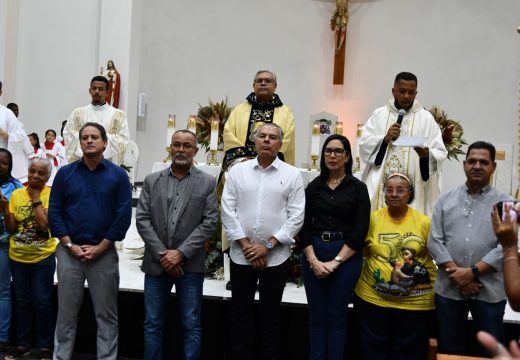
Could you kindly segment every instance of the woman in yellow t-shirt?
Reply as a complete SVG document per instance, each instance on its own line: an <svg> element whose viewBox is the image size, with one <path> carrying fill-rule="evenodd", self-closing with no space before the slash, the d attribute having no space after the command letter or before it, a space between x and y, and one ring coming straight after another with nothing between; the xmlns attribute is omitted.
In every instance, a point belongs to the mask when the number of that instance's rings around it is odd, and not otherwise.
<svg viewBox="0 0 520 360"><path fill-rule="evenodd" d="M7 229L11 232L9 254L12 276L15 290L17 346L9 352L5 359L15 359L29 353L29 349L33 346L40 349L40 359L51 359L53 339L52 326L52 303L51 298L56 265L54 253L56 246L56 240L49 235L47 212L49 202L50 188L45 186L53 168L48 159L35 158L30 161L28 172L28 186L14 191L9 202L9 210L5 214L5 221ZM34 318L34 344L31 343L31 330L33 323Z"/></svg>
<svg viewBox="0 0 520 360"><path fill-rule="evenodd" d="M407 176L396 173L389 176L384 183L385 200L387 207L377 210L371 214L370 225L366 241L366 258L361 275L355 288L356 298L354 302L355 311L359 318L364 359L377 359L422 360L426 358L430 328L434 306L434 287L436 268L428 251L427 242L431 219L407 205L413 200L413 188Z"/></svg>

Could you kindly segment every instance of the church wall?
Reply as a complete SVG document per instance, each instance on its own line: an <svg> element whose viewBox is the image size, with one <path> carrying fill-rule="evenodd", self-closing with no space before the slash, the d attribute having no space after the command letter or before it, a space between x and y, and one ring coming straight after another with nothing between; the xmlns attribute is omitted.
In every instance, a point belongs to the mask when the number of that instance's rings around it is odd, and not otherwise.
<svg viewBox="0 0 520 360"><path fill-rule="evenodd" d="M165 126L168 113L176 113L178 126L184 126L188 115L197 112L197 103L206 104L209 98L215 101L228 97L230 105L238 103L251 91L253 74L259 69L271 69L278 74L278 92L284 102L293 109L297 122L297 165L307 164L310 142L309 115L323 110L337 114L344 123L345 134L355 142L355 124L365 122L375 107L381 106L390 98L393 78L400 71L413 71L419 78L418 99L428 108L434 105L441 105L452 118L461 121L465 129L465 139L470 142L482 139L501 144L514 144L516 140L518 106L517 102L520 37L516 32L520 11L520 2L513 0L491 2L484 0L439 0L350 1L350 20L347 38L345 86L332 86L333 34L328 28L335 1L266 0L261 2L226 0L211 3L162 0L143 9L140 91L146 92L147 116L143 120L145 131L137 131L141 154L139 177L144 177L151 167L151 163L164 158ZM461 162L451 161L444 165L444 189L464 182Z"/></svg>
<svg viewBox="0 0 520 360"><path fill-rule="evenodd" d="M88 89L90 79L98 67L99 1L81 1L55 0L51 2L31 1L21 0L19 4L18 37L16 52L16 92L2 98L4 104L11 101L18 103L20 107L20 118L28 132L37 132L42 140L45 129L52 128L59 133L61 122L67 118L73 108L88 103L90 99ZM5 72L13 72L12 68L6 68Z"/></svg>
<svg viewBox="0 0 520 360"><path fill-rule="evenodd" d="M463 123L467 142L483 139L499 144L516 143L517 132L520 37L516 32L520 16L520 2L513 0L490 1L486 0L351 0L346 56L345 86L332 86L332 72L334 37L329 28L329 20L335 7L334 0L266 0L262 1L224 0L211 2L167 0L157 0L144 4L140 1L124 2L52 0L43 2L32 0L0 0L0 10L18 3L15 20L0 12L0 30L10 29L5 38L0 38L0 77L12 80L10 89L6 88L0 102L17 101L21 107L21 118L27 130L41 133L48 128L59 130L60 121L68 116L72 108L89 103L88 81L112 57L123 76L122 101L128 112L131 131L140 147L139 181L151 170L152 162L165 158L165 122L169 113L176 113L179 127L184 127L188 115L196 113L198 105L227 98L230 105L238 104L252 89L252 79L256 70L267 68L277 73L279 82L277 91L284 102L292 108L297 120L297 166L307 165L310 142L309 116L320 111L335 112L344 123L345 133L354 143L356 124L365 122L375 108L383 105L391 96L392 81L397 71L413 71L419 78L418 98L425 106L440 105L454 118ZM462 164L448 161L444 167L444 189L463 182ZM146 93L146 117L136 119L136 99L138 91ZM203 161L205 157L199 153L198 160Z"/></svg>

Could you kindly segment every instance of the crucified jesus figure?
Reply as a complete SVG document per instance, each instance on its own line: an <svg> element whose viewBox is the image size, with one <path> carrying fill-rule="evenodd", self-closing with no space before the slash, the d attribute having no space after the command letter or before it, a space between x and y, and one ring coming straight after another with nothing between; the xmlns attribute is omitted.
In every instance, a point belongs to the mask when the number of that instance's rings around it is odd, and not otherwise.
<svg viewBox="0 0 520 360"><path fill-rule="evenodd" d="M347 26L349 17L348 10L348 0L336 0L337 6L336 10L333 15L330 22L331 31L335 31L336 41L336 54L338 54L343 45L345 41Z"/></svg>

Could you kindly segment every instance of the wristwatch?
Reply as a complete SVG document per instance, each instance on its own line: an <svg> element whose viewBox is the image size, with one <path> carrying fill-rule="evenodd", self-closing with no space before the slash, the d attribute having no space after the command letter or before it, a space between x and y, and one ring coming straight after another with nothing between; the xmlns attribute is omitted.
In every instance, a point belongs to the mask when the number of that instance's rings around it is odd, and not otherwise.
<svg viewBox="0 0 520 360"><path fill-rule="evenodd" d="M73 243L71 242L69 242L63 245L68 249L66 250L71 250L71 249L73 245Z"/></svg>
<svg viewBox="0 0 520 360"><path fill-rule="evenodd" d="M334 259L335 261L341 264L343 261L343 260L340 256L336 256Z"/></svg>
<svg viewBox="0 0 520 360"><path fill-rule="evenodd" d="M471 270L473 274L475 277L475 279L478 279L480 274L480 271L476 265L472 265L471 268Z"/></svg>
<svg viewBox="0 0 520 360"><path fill-rule="evenodd" d="M270 251L273 249L273 243L271 241L267 241L265 244L265 245L269 252Z"/></svg>

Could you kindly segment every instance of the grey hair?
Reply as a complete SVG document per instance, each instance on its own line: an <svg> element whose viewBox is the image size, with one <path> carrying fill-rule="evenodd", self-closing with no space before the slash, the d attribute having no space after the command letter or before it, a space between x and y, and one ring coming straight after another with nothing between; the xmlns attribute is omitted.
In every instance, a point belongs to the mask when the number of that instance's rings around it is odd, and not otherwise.
<svg viewBox="0 0 520 360"><path fill-rule="evenodd" d="M256 128L253 134L255 140L257 139L259 134L259 130L263 127L273 127L278 129L279 131L279 139L281 143L283 141L284 133L282 128L278 125L274 123L265 123L260 126Z"/></svg>
<svg viewBox="0 0 520 360"><path fill-rule="evenodd" d="M178 133L188 134L192 135L195 140L195 143L197 147L198 145L198 140L196 134L195 135L192 131L185 129L179 129L181 130L177 130L173 133L172 138L173 140L173 136Z"/></svg>
<svg viewBox="0 0 520 360"><path fill-rule="evenodd" d="M46 158L39 158L38 157L31 159L29 162L29 169L32 165L37 164L43 164L47 169L47 175L48 175L47 179L49 179L51 175L52 171L52 165L50 161Z"/></svg>
<svg viewBox="0 0 520 360"><path fill-rule="evenodd" d="M273 76L274 82L276 85L277 83L277 79L276 74L269 70L258 70L255 75L254 80L255 83L257 76L261 73L269 73Z"/></svg>

